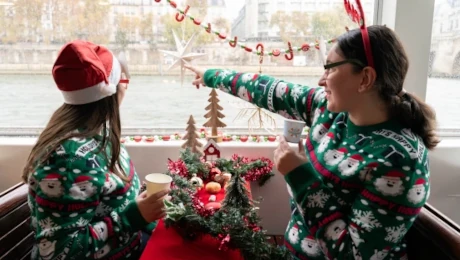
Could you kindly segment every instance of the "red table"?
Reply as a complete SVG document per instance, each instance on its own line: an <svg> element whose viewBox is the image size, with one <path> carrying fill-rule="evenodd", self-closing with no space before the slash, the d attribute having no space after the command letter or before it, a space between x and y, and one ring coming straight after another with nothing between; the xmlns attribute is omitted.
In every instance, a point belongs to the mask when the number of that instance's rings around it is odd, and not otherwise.
<svg viewBox="0 0 460 260"><path fill-rule="evenodd" d="M158 259L163 260L213 260L217 259L224 260L243 260L238 250L231 250L223 251L219 250L220 241L208 235L192 241L184 240L173 227L166 229L163 220L160 220L149 241L148 242L140 259L143 260L154 260ZM203 187L197 194L202 202L206 204L209 200L210 196ZM225 190L222 188L220 192L216 196L216 201L221 202L224 198L225 194ZM247 185L249 191L249 182Z"/></svg>

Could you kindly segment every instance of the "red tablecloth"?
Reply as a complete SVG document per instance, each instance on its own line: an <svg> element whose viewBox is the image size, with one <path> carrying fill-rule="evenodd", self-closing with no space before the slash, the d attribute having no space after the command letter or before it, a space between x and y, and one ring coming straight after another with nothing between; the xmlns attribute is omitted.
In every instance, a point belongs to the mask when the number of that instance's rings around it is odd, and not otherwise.
<svg viewBox="0 0 460 260"><path fill-rule="evenodd" d="M156 228L147 244L145 249L140 259L145 260L213 260L217 259L224 260L243 260L238 251L232 250L223 251L219 250L220 241L210 236L203 236L202 238L191 241L185 240L176 232L174 228L165 228L163 220L160 220ZM203 203L207 203L211 194L208 194L203 187L197 194ZM216 201L221 202L225 195L225 190L222 188L220 192L216 196ZM249 191L249 184L246 185Z"/></svg>

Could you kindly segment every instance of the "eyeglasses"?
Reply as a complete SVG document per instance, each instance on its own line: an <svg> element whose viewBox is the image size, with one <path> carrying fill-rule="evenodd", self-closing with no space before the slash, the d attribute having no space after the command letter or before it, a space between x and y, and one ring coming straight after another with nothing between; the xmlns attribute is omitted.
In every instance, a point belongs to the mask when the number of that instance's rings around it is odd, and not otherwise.
<svg viewBox="0 0 460 260"><path fill-rule="evenodd" d="M326 77L329 73L329 70L332 68L345 64L353 64L362 68L366 67L362 62L356 59L345 59L347 60L338 61L340 62L329 63L325 65L324 64L325 73Z"/></svg>

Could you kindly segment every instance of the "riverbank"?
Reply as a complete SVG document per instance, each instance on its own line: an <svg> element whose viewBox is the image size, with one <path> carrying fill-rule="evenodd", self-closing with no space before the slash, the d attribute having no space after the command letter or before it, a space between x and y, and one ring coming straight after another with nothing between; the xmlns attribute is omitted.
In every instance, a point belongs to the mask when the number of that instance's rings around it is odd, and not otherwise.
<svg viewBox="0 0 460 260"><path fill-rule="evenodd" d="M289 66L275 66L262 66L262 72L268 74L275 76L298 76L317 77L323 74L323 67ZM41 75L46 75L51 73L53 64L0 64L0 75L10 75L14 74L23 75L28 75L32 74ZM167 76L180 75L180 69L177 68L167 71L169 65L142 65L130 64L129 67L131 75L149 75L158 76L165 75ZM223 67L235 70L255 73L259 71L259 66L247 66L229 65L227 66L219 64L210 64L206 65L198 65L205 68ZM188 70L185 75L192 75Z"/></svg>

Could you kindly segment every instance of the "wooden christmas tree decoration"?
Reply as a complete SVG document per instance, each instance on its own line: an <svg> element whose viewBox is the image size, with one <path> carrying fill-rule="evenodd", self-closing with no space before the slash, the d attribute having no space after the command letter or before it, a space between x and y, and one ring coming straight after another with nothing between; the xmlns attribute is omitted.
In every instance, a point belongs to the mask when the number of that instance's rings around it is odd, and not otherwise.
<svg viewBox="0 0 460 260"><path fill-rule="evenodd" d="M222 136L218 136L218 132L217 128L220 127L226 127L226 124L219 120L225 117L220 111L224 110L223 109L218 103L220 101L217 96L218 96L216 91L213 87L210 94L210 98L207 100L211 103L204 109L209 112L207 113L203 116L209 120L202 126L207 127L211 127L212 131L211 135L208 139L212 139L216 142L222 142Z"/></svg>
<svg viewBox="0 0 460 260"><path fill-rule="evenodd" d="M195 122L193 117L191 114L187 123L188 125L186 129L186 133L182 139L187 141L182 145L182 149L188 148L186 147L190 148L193 153L197 153L202 157L203 153L200 148L204 145L199 141L199 139L200 135L197 130L195 126Z"/></svg>

